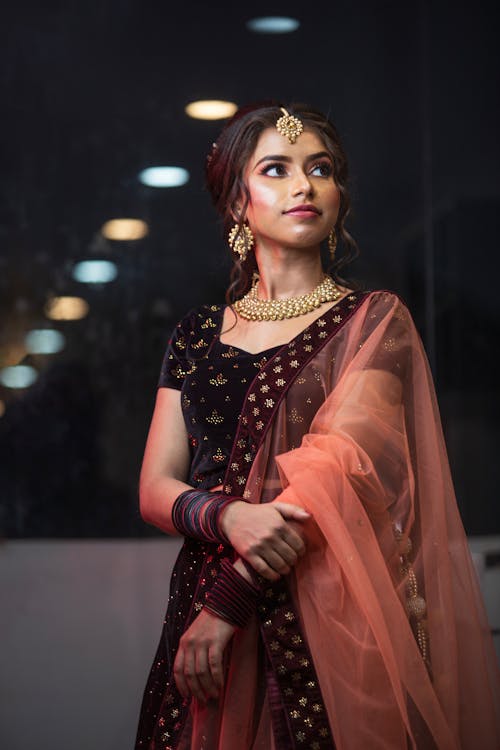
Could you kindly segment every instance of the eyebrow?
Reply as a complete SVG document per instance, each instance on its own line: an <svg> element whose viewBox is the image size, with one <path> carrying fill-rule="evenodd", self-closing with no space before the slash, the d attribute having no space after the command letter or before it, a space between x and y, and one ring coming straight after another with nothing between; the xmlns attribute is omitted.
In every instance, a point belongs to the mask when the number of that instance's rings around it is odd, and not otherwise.
<svg viewBox="0 0 500 750"><path fill-rule="evenodd" d="M276 161L291 162L292 158L286 155L281 155L268 155L263 157L254 165L254 169L261 163L265 161ZM322 151L309 155L306 159L306 161L311 161L323 157L328 157L332 161L331 155L326 151Z"/></svg>

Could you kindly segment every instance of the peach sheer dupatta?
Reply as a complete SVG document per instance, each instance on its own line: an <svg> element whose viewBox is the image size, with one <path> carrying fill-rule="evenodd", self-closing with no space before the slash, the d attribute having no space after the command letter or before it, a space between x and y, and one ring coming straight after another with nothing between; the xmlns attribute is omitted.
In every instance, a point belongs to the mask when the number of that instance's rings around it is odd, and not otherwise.
<svg viewBox="0 0 500 750"><path fill-rule="evenodd" d="M317 672L338 750L424 748L500 748L499 679L489 628L453 490L432 381L422 345L407 310L393 294L374 293L308 368L328 395L298 447L291 451L286 417L305 408L298 384L291 387L272 431L255 463L247 484L251 491L253 481L276 486L276 465L269 459L274 453L283 489L278 499L304 506L315 518L308 525L308 552L291 575L291 586Z"/></svg>

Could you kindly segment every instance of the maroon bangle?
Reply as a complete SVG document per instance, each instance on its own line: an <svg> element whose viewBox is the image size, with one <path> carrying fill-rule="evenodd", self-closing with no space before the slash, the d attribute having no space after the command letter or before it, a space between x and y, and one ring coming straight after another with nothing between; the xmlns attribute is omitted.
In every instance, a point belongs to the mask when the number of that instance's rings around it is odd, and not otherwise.
<svg viewBox="0 0 500 750"><path fill-rule="evenodd" d="M232 625L242 628L247 625L254 611L259 590L256 586L249 582L235 569L233 564L227 559L223 559L220 571L215 583L207 595L205 605L206 609Z"/></svg>

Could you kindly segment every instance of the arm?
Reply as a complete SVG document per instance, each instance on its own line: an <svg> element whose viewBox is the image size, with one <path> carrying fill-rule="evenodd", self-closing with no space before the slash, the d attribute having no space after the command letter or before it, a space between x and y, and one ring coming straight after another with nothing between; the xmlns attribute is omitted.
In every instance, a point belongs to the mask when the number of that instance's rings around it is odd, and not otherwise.
<svg viewBox="0 0 500 750"><path fill-rule="evenodd" d="M172 523L171 514L173 504L180 493L190 488L186 481L189 469L189 452L188 437L181 409L180 391L172 388L159 388L147 441L141 470L139 486L140 510L143 520L169 534L178 535L179 533Z"/></svg>
<svg viewBox="0 0 500 750"><path fill-rule="evenodd" d="M179 494L191 488L185 481L189 470L189 452L188 439L181 408L180 391L170 388L159 388L155 407L149 432L141 471L139 489L141 515L145 521L172 535L180 534L172 522L172 507ZM276 580L283 574L288 573L304 550L304 545L299 535L287 523L287 519L302 521L309 519L309 514L301 509L282 503L257 507L242 501L234 501L222 512L221 527L234 549L254 567L259 574L271 580ZM240 572L247 577L247 573L242 564Z"/></svg>

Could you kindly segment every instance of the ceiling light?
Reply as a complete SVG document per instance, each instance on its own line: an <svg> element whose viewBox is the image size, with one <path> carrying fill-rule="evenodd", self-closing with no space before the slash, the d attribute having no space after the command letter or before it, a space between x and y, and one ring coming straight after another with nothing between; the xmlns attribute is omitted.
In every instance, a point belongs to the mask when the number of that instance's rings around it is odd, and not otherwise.
<svg viewBox="0 0 500 750"><path fill-rule="evenodd" d="M102 235L108 239L121 241L136 240L141 239L147 235L149 230L147 223L139 219L122 218L120 219L113 219L106 222L101 229Z"/></svg>
<svg viewBox="0 0 500 750"><path fill-rule="evenodd" d="M53 354L62 350L65 345L65 338L59 331L51 329L36 329L31 331L26 335L25 340L27 351L33 354Z"/></svg>
<svg viewBox="0 0 500 750"><path fill-rule="evenodd" d="M108 283L114 280L117 276L118 272L116 264L110 261L104 260L87 260L76 263L72 271L72 277L76 280L83 283Z"/></svg>
<svg viewBox="0 0 500 750"><path fill-rule="evenodd" d="M249 30L257 33L272 34L290 33L296 30L300 25L299 21L290 17L272 16L260 17L247 21L246 25Z"/></svg>
<svg viewBox="0 0 500 750"><path fill-rule="evenodd" d="M185 112L191 117L196 119L211 120L221 119L230 117L235 113L238 108L236 104L228 101L218 100L199 100L189 103L185 108Z"/></svg>
<svg viewBox="0 0 500 750"><path fill-rule="evenodd" d="M32 367L25 365L16 365L18 366L7 367L0 371L0 382L5 386L9 388L26 388L32 385L38 377L37 371Z"/></svg>
<svg viewBox="0 0 500 750"><path fill-rule="evenodd" d="M45 305L45 313L48 318L55 320L77 320L83 318L88 314L89 306L87 302L81 297L68 296L52 297Z"/></svg>
<svg viewBox="0 0 500 750"><path fill-rule="evenodd" d="M144 185L155 187L175 187L185 185L189 180L189 172L185 169L180 167L166 166L149 167L143 170L139 173L138 178Z"/></svg>

